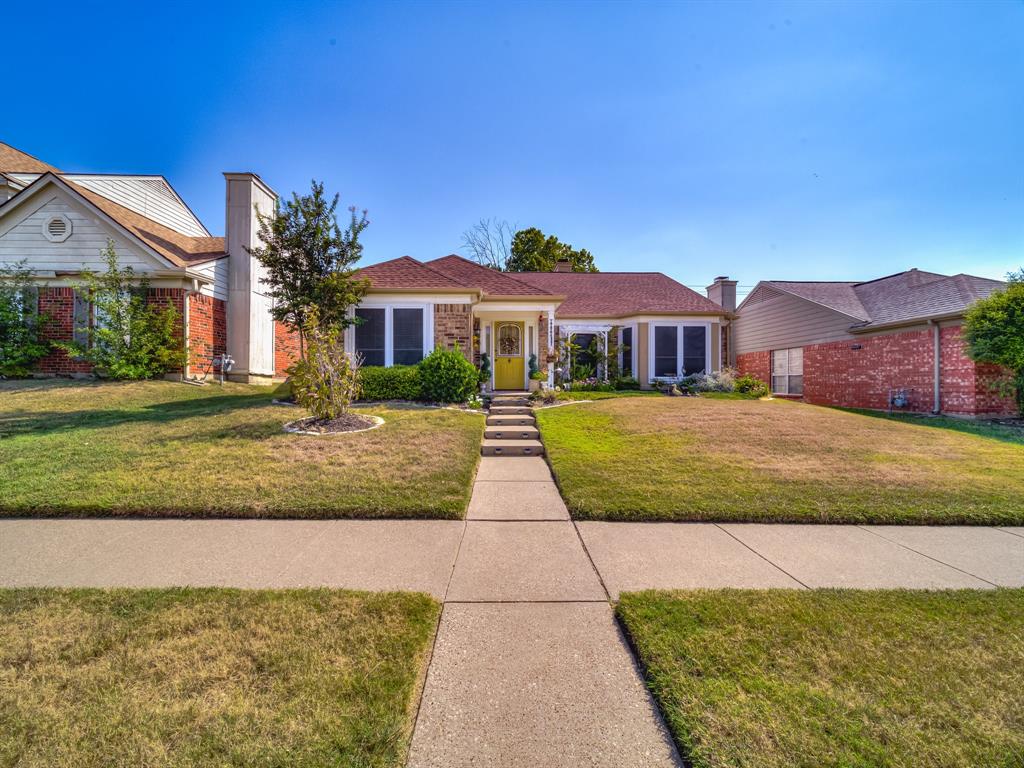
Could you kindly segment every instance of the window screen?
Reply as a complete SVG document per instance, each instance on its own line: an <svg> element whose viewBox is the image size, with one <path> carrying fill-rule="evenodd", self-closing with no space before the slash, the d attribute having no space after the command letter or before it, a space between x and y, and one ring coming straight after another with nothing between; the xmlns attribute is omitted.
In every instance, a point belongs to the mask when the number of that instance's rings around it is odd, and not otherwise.
<svg viewBox="0 0 1024 768"><path fill-rule="evenodd" d="M413 365L423 360L423 310L419 308L395 308L393 312L393 363L397 365Z"/></svg>
<svg viewBox="0 0 1024 768"><path fill-rule="evenodd" d="M595 375L596 371L596 361L591 351L591 346L595 337L594 333L578 333L574 334L573 343L580 348L575 352L574 365L585 367L591 369L591 375Z"/></svg>
<svg viewBox="0 0 1024 768"><path fill-rule="evenodd" d="M683 332L684 347L683 351L684 359L684 375L691 375L704 372L706 368L706 332L704 327L684 327Z"/></svg>
<svg viewBox="0 0 1024 768"><path fill-rule="evenodd" d="M623 328L621 332L621 343L620 347L621 353L621 360L620 369L623 376L632 376L632 328Z"/></svg>
<svg viewBox="0 0 1024 768"><path fill-rule="evenodd" d="M678 329L674 326L654 326L654 333L655 350L654 355L654 376L659 377L678 377L678 364L677 351Z"/></svg>
<svg viewBox="0 0 1024 768"><path fill-rule="evenodd" d="M792 348L772 351L772 392L778 394L801 395L803 391L802 348Z"/></svg>
<svg viewBox="0 0 1024 768"><path fill-rule="evenodd" d="M361 321L355 327L355 342L356 352L362 356L364 365L375 366L385 366L385 316L386 310L382 308L357 308L356 317Z"/></svg>

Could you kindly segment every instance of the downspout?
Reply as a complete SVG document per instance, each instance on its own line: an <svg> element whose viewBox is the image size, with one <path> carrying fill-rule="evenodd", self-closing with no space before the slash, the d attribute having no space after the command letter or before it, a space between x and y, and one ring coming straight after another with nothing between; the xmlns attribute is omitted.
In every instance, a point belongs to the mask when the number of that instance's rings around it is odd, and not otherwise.
<svg viewBox="0 0 1024 768"><path fill-rule="evenodd" d="M928 324L932 326L933 332L933 361L934 365L933 380L933 406L932 413L937 414L941 413L941 350L940 327L937 321L931 320Z"/></svg>
<svg viewBox="0 0 1024 768"><path fill-rule="evenodd" d="M190 346L190 300L191 290L185 289L183 300L183 336L184 350L187 356ZM190 376L190 365L191 359L188 355L183 368L182 381L187 380Z"/></svg>

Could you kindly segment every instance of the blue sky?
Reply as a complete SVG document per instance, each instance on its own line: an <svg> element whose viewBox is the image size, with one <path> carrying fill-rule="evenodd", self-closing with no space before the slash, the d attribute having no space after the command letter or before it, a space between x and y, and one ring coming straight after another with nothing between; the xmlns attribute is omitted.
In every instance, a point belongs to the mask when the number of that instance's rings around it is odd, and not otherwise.
<svg viewBox="0 0 1024 768"><path fill-rule="evenodd" d="M255 170L281 194L306 189L313 176L368 212L372 223L364 236L367 263L406 254L425 259L459 250L462 232L482 216L540 228L592 253L603 270L661 270L694 287L727 273L748 287L759 279L867 279L911 267L998 277L1024 263L1024 2L743 4L739 3L230 3L102 5L52 2L4 8L9 28L45 30L46 45L20 40L18 69L6 79L1 139L69 171L163 173L215 234L223 233L223 170Z"/></svg>

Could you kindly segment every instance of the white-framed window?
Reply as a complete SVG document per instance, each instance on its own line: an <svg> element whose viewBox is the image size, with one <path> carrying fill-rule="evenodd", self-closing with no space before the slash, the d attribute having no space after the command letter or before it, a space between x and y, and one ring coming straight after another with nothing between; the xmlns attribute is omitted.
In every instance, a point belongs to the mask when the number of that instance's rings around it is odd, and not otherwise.
<svg viewBox="0 0 1024 768"><path fill-rule="evenodd" d="M431 350L433 343L433 306L429 304L364 304L356 308L354 314L358 321L351 330L348 341L353 351L361 355L363 365L372 366L413 365L421 361Z"/></svg>
<svg viewBox="0 0 1024 768"><path fill-rule="evenodd" d="M772 392L776 394L793 395L803 395L803 348L791 348L772 351L772 369L771 384Z"/></svg>
<svg viewBox="0 0 1024 768"><path fill-rule="evenodd" d="M710 324L653 322L650 327L649 340L649 355L650 379L676 379L703 372L710 372L712 367L711 358Z"/></svg>

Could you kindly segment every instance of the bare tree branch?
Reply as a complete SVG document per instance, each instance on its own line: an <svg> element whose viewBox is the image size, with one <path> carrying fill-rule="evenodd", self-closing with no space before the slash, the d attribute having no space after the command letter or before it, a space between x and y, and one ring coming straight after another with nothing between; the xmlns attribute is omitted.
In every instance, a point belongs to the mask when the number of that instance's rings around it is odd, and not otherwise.
<svg viewBox="0 0 1024 768"><path fill-rule="evenodd" d="M473 259L484 266L498 270L503 270L511 254L511 244L516 228L507 221L502 219L482 218L469 229L464 232L462 249Z"/></svg>

